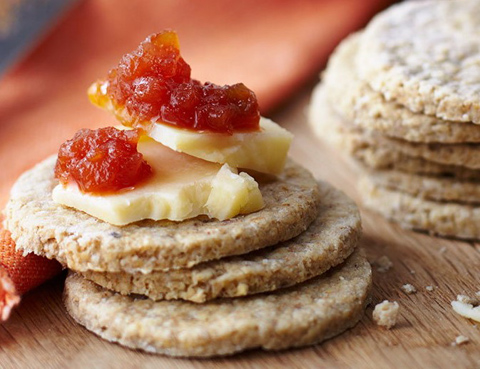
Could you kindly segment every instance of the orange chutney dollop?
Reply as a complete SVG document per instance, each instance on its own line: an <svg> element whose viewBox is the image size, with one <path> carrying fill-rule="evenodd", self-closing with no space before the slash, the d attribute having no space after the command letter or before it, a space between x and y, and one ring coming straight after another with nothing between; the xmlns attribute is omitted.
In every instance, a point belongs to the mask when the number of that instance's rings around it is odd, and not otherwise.
<svg viewBox="0 0 480 369"><path fill-rule="evenodd" d="M133 187L149 177L152 173L152 169L137 150L137 145L140 133L136 130L119 130L112 127L108 127L95 130L83 129L77 132L73 138L63 143L60 147L55 168L55 175L65 186L70 180L74 180L82 192L86 192L99 194L110 193L123 189Z"/></svg>
<svg viewBox="0 0 480 369"><path fill-rule="evenodd" d="M191 78L191 68L180 55L178 37L174 31L165 31L161 33L150 35L140 44L136 50L123 56L117 67L109 72L106 92L116 109L125 108L129 115L129 121L124 123L135 126L143 125L146 121L163 123L192 130L226 133L241 132L258 130L260 117L258 104L255 94L242 83L221 86L208 82L204 84Z"/></svg>

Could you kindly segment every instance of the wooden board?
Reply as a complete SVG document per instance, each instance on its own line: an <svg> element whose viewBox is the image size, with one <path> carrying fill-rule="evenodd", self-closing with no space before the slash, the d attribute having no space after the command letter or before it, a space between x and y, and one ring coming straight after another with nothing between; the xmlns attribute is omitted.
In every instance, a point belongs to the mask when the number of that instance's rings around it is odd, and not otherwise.
<svg viewBox="0 0 480 369"><path fill-rule="evenodd" d="M385 273L374 272L373 305L385 299L399 301L401 312L397 326L389 331L377 327L371 320L372 307L368 308L365 316L355 328L340 336L314 347L270 353L257 350L231 357L211 360L197 360L175 359L141 353L102 340L78 325L66 314L61 299L63 276L28 294L8 322L0 326L0 368L208 368L252 368L257 367L280 368L390 368L412 367L433 368L480 368L480 332L476 325L452 312L450 302L460 293L472 294L480 289L480 244L441 239L403 230L372 213L362 209L365 233L362 242L371 261L385 254L394 262L393 268ZM336 154L314 138L306 123L305 109L309 98L309 88L289 105L275 114L274 118L297 135L291 150L293 157L311 169L319 179L327 180L355 198L355 179ZM400 288L405 283L412 283L419 291L413 295L405 295ZM470 338L470 342L461 346L450 345L459 334ZM425 286L434 286L434 291L428 292Z"/></svg>

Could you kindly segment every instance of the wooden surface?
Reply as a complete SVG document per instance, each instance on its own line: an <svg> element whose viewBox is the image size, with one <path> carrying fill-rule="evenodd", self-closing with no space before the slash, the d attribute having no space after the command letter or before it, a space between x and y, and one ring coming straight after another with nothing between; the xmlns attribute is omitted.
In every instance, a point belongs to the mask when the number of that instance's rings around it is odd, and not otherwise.
<svg viewBox="0 0 480 369"><path fill-rule="evenodd" d="M480 289L480 244L447 240L402 230L363 208L364 236L361 244L366 248L370 261L386 254L393 262L393 268L385 273L374 272L373 305L385 299L398 301L401 311L397 326L389 331L377 327L371 320L372 307L368 308L365 316L355 328L318 346L280 352L269 353L257 350L231 357L212 360L196 360L174 359L137 352L104 341L75 323L65 312L61 299L63 275L27 295L7 323L0 325L0 368L200 368L384 368L420 367L425 368L480 368L480 332L474 323L456 315L451 309L450 302L459 294L472 294ZM355 180L348 168L335 154L314 138L306 123L305 110L309 96L309 89L275 114L274 118L294 133L296 137L291 152L293 157L312 170L318 178L329 181L355 198ZM412 283L418 291L415 295L406 295L399 288L406 283ZM461 346L450 345L459 334L470 338L470 342ZM434 286L434 291L428 292L425 286Z"/></svg>

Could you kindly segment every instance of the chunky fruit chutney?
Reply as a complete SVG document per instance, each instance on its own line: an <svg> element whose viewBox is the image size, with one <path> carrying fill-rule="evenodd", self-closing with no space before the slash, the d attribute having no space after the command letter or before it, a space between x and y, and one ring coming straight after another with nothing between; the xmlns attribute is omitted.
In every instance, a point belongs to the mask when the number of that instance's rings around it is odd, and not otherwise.
<svg viewBox="0 0 480 369"><path fill-rule="evenodd" d="M109 127L96 130L83 129L77 132L73 138L65 142L60 146L54 175L65 185L71 180L75 181L82 192L99 194L110 193L123 189L133 187L149 177L152 173L152 169L137 150L137 145L139 138L139 132L135 130L124 131Z"/></svg>
<svg viewBox="0 0 480 369"><path fill-rule="evenodd" d="M137 126L149 121L167 124L197 131L207 131L231 134L235 132L255 131L259 129L260 115L256 95L243 84L219 86L208 82L204 84L191 78L191 68L180 55L178 39L175 32L167 31L147 37L132 53L124 55L117 67L109 71L106 93L116 109L126 108L130 122L122 121L126 124Z"/></svg>

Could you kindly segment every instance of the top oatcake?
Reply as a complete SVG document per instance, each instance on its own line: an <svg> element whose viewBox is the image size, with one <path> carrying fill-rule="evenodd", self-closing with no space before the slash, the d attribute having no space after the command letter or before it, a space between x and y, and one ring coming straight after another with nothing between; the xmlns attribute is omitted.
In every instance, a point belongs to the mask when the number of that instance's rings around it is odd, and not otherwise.
<svg viewBox="0 0 480 369"><path fill-rule="evenodd" d="M319 200L318 183L308 171L290 160L281 175L259 184L265 203L265 208L257 212L223 221L200 217L181 222L144 220L121 227L111 225L80 211L55 203L52 199L52 191L58 182L52 175L56 157L51 157L20 177L12 189L10 199L5 210L5 226L10 230L18 248L56 259L65 265L80 272L88 270L110 272L148 273L154 270L163 270L171 268L190 267L201 262L231 255L241 254L287 240L303 232L316 217Z"/></svg>
<svg viewBox="0 0 480 369"><path fill-rule="evenodd" d="M386 101L383 94L373 90L367 82L359 79L356 71L355 60L359 46L362 41L362 33L357 33L349 37L342 42L331 57L326 71L323 76L323 81L328 102L340 115L353 124L363 129L372 130L387 136L415 142L468 143L475 143L480 142L480 125L455 121L449 121L433 116L415 113L393 101Z"/></svg>
<svg viewBox="0 0 480 369"><path fill-rule="evenodd" d="M391 8L374 19L367 28L357 56L357 67L361 78L370 83L373 89L382 93L387 100L395 100L414 111L450 120L480 122L480 42L480 2L475 0L440 1L429 0L405 2Z"/></svg>

